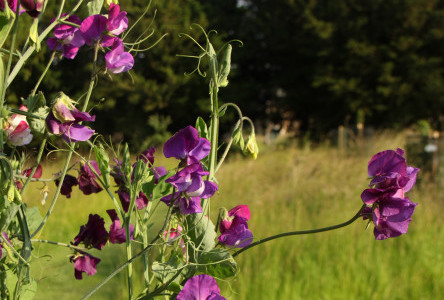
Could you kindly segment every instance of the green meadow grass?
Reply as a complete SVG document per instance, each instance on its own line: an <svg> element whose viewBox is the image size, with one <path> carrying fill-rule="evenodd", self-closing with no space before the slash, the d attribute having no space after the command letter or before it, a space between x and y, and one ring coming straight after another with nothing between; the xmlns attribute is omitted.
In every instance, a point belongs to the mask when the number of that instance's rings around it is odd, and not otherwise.
<svg viewBox="0 0 444 300"><path fill-rule="evenodd" d="M444 234L442 217L444 202L443 196L437 188L423 179L421 185L409 193L409 197L418 204L407 235L383 241L374 241L372 226L366 230L366 222L359 220L347 227L338 230L311 235L289 237L272 241L240 254L237 258L239 273L235 279L219 282L224 296L229 299L444 299ZM329 226L345 221L352 217L361 206L360 194L368 182L366 174L367 162L376 151L403 146L403 138L384 135L367 143L367 148L362 154L355 151L340 154L337 150L326 147L320 147L310 151L293 148L263 151L256 161L233 155L218 173L219 193L212 200L213 212L222 205L228 209L239 204L248 204L252 215L249 225L256 239L283 232ZM37 299L78 299L97 284L117 266L126 260L125 249L117 244L91 253L102 259L95 276L86 276L80 281L74 279L73 265L68 261L69 249L50 245L42 244L36 246L33 259L33 275L39 282ZM112 208L112 202L102 193L84 197L77 189L70 199L60 198L52 215L39 238L69 243L78 232L80 225L86 223L89 213L97 213L107 219L105 209ZM121 272L90 299L126 299L125 272ZM46 212L49 202L43 208L40 203L39 184L35 184L27 190L31 205L39 205L42 214ZM46 168L43 176L50 177L51 171ZM135 278L139 283L143 278Z"/></svg>

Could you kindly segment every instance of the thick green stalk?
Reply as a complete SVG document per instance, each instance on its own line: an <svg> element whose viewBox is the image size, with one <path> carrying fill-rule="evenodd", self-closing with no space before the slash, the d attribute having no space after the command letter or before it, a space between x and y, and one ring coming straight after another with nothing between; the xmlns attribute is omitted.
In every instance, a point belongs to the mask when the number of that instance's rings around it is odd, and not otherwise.
<svg viewBox="0 0 444 300"><path fill-rule="evenodd" d="M13 54L15 50L15 45L17 34L18 29L19 13L19 5L17 5L16 13L13 28L11 44L9 52L10 53L8 57L7 67L5 71L4 78L4 82L2 82L2 84L0 93L0 112L2 112L5 101L6 92L7 86L6 84L9 72L11 68L13 57L12 53ZM0 151L3 152L3 134L4 133L0 134ZM0 126L3 126L3 117L0 117Z"/></svg>
<svg viewBox="0 0 444 300"><path fill-rule="evenodd" d="M315 229L298 231L289 232L283 233L268 237L253 243L235 252L232 256L235 257L245 251L251 248L269 241L283 237L297 235L301 235L318 233L337 229L344 227L351 224L352 223L360 217L363 210L366 206L365 203L354 216L349 220L345 222L335 225L327 227Z"/></svg>
<svg viewBox="0 0 444 300"><path fill-rule="evenodd" d="M149 284L150 280L149 275L149 260L148 253L146 253L142 256L143 264L144 276L145 286L148 290L149 292ZM142 248L144 248L148 246L148 231L146 227L145 225L145 227L142 234Z"/></svg>
<svg viewBox="0 0 444 300"><path fill-rule="evenodd" d="M127 260L131 262L132 256L132 251L130 237L130 216L128 215L125 219L125 224L126 242L126 246ZM132 265L130 262L127 266L127 272L128 292L128 299L131 300L133 299L133 291L132 270Z"/></svg>

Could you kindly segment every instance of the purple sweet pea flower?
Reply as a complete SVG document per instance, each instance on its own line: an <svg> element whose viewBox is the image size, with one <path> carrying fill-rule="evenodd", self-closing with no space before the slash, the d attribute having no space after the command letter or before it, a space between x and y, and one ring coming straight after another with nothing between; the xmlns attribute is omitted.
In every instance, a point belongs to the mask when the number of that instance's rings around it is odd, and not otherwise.
<svg viewBox="0 0 444 300"><path fill-rule="evenodd" d="M98 15L93 15L86 18L81 24L80 30L85 41L88 46L92 46L95 42L99 40L106 29L108 20L105 16L96 14Z"/></svg>
<svg viewBox="0 0 444 300"><path fill-rule="evenodd" d="M71 243L76 246L82 243L88 248L92 247L101 250L108 240L109 235L104 226L105 224L104 219L99 216L100 215L94 214L95 215L90 214L87 224L81 226L79 233L74 239L74 242Z"/></svg>
<svg viewBox="0 0 444 300"><path fill-rule="evenodd" d="M87 141L96 131L78 123L85 121L91 122L95 121L95 116L92 116L85 112L80 111L72 105L71 100L65 94L61 94L54 105L53 108L46 118L46 124L49 131L50 132L56 135L62 135L65 141L72 142Z"/></svg>
<svg viewBox="0 0 444 300"><path fill-rule="evenodd" d="M97 193L103 190L103 189L95 180L97 177L88 165L87 163L86 163L81 166L79 174L78 183L79 181L79 189L86 195L92 194L93 193ZM94 168L98 175L101 176L101 173L98 166L97 162L93 160L89 161L90 165Z"/></svg>
<svg viewBox="0 0 444 300"><path fill-rule="evenodd" d="M404 151L398 148L397 151L389 150L380 152L373 156L368 165L368 174L372 179L369 186L373 188L364 190L360 197L366 206L362 213L363 219L370 219L370 215L372 215L371 221L375 224L374 233L376 239L381 240L407 233L408 227L412 215L417 204L410 201L404 194L412 188L416 181L416 177L419 170L420 169L408 166L404 157Z"/></svg>
<svg viewBox="0 0 444 300"><path fill-rule="evenodd" d="M178 192L184 192L187 196L192 197L209 198L214 195L218 188L216 184L212 182L203 180L202 177L209 174L209 172L203 170L201 163L195 163L184 168L180 171L171 177L164 182L170 183L176 188Z"/></svg>
<svg viewBox="0 0 444 300"><path fill-rule="evenodd" d="M154 154L156 150L154 147L150 147L150 148L142 152L137 158L138 160L142 160L146 163L150 162L150 166L152 166L154 163L155 159Z"/></svg>
<svg viewBox="0 0 444 300"><path fill-rule="evenodd" d="M408 226L411 221L411 217L417 204L412 202L407 198L404 199L391 197L387 199L373 210L373 221L375 225L374 232L376 240L383 240L392 237L396 237L402 234L406 234L408 230Z"/></svg>
<svg viewBox="0 0 444 300"><path fill-rule="evenodd" d="M75 177L68 174L66 174L62 184L61 190L61 194L66 196L66 198L70 198L71 197L72 187L78 185L79 183L77 179ZM55 182L56 186L58 186L60 182L61 181L57 179Z"/></svg>
<svg viewBox="0 0 444 300"><path fill-rule="evenodd" d="M240 205L235 207L228 212L228 216L223 219L221 223L219 228L221 235L218 239L220 243L230 246L238 248L242 248L248 245L252 242L253 236L252 232L248 228L247 222L250 218L250 211L247 205Z"/></svg>
<svg viewBox="0 0 444 300"><path fill-rule="evenodd" d="M85 272L88 276L96 274L97 270L96 271L97 264L101 261L100 259L89 254L85 253L86 254L82 254L74 256L74 255L70 257L70 261L75 263L74 264L75 272L75 277L78 281L82 279L82 273Z"/></svg>
<svg viewBox="0 0 444 300"><path fill-rule="evenodd" d="M127 12L125 11L120 11L120 6L116 4L112 3L111 2L109 9L107 24L107 29L109 33L114 35L118 35L128 28L128 20L126 16Z"/></svg>
<svg viewBox="0 0 444 300"><path fill-rule="evenodd" d="M25 9L26 13L32 17L33 18L37 18L40 14L43 8L44 0L21 0L20 3L21 6Z"/></svg>
<svg viewBox="0 0 444 300"><path fill-rule="evenodd" d="M187 126L186 128L180 130L164 144L163 151L166 158L174 157L177 159L185 161L189 165L195 163L197 163L204 158L209 154L211 149L211 145L209 141L204 138L200 138L198 132L195 128L191 126Z"/></svg>
<svg viewBox="0 0 444 300"><path fill-rule="evenodd" d="M116 211L113 209L111 209L106 211L110 217L112 221L112 223L110 227L109 236L109 241L114 244L120 244L126 242L126 236L125 229L121 224L121 222L117 215ZM130 239L133 239L133 234L134 228L130 223Z"/></svg>
<svg viewBox="0 0 444 300"><path fill-rule="evenodd" d="M17 8L17 0L7 0L8 5L11 10L15 13ZM5 7L5 5L4 0L1 0L0 3L0 10L4 11Z"/></svg>
<svg viewBox="0 0 444 300"><path fill-rule="evenodd" d="M201 274L188 279L183 288L177 296L176 300L227 300L220 295L220 290L215 279L210 276L205 274Z"/></svg>
<svg viewBox="0 0 444 300"><path fill-rule="evenodd" d="M47 45L51 50L61 52L63 57L70 59L74 59L80 47L81 47L85 44L85 40L84 40L80 30L76 27L64 24L60 24L54 27L54 37L47 39ZM72 23L81 25L81 21L76 15L72 15L66 20ZM51 21L54 22L55 18ZM66 14L61 15L65 16Z"/></svg>
<svg viewBox="0 0 444 300"><path fill-rule="evenodd" d="M108 52L105 56L107 70L114 74L125 72L129 70L133 67L134 63L134 59L132 55L128 52L124 51L123 43L120 39L116 38L112 45L112 50Z"/></svg>
<svg viewBox="0 0 444 300"><path fill-rule="evenodd" d="M126 212L128 211L130 203L130 195L123 187L116 192L118 195L122 205L123 210ZM141 191L135 201L136 206L139 210L147 206L149 200L147 196Z"/></svg>

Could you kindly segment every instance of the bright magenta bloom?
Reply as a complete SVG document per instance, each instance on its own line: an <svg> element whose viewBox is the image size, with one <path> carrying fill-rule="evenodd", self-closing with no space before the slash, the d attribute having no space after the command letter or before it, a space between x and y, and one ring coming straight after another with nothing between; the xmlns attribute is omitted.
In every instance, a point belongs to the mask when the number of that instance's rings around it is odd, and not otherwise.
<svg viewBox="0 0 444 300"><path fill-rule="evenodd" d="M220 290L215 279L210 276L205 274L201 274L188 279L183 288L177 296L176 300L227 300L220 295Z"/></svg>
<svg viewBox="0 0 444 300"><path fill-rule="evenodd" d="M74 264L75 272L75 277L78 281L82 279L82 273L85 272L88 276L96 274L97 270L96 269L97 265L101 260L98 258L86 253L83 254L79 254L74 256L74 255L70 257L70 261L75 263Z"/></svg>
<svg viewBox="0 0 444 300"><path fill-rule="evenodd" d="M221 221L219 229L221 233L221 235L218 239L220 243L230 246L238 248L242 248L248 245L252 242L253 236L252 232L248 228L247 222L250 218L250 211L247 205L240 205L235 207L229 211L227 216Z"/></svg>

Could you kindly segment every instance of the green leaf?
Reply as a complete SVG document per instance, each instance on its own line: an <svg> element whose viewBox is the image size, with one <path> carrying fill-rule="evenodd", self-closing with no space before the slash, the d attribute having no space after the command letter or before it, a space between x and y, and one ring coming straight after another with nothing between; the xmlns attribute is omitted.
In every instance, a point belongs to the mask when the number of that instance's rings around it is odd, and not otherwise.
<svg viewBox="0 0 444 300"><path fill-rule="evenodd" d="M227 110L228 106L225 106L219 113L219 117L223 117L225 114Z"/></svg>
<svg viewBox="0 0 444 300"><path fill-rule="evenodd" d="M35 18L30 28L30 31L29 36L36 46L36 52L39 52L40 50L40 43L38 37L39 37L38 30L38 18Z"/></svg>
<svg viewBox="0 0 444 300"><path fill-rule="evenodd" d="M122 170L123 174L127 177L127 182L131 182L132 167L130 157L130 153L128 145L128 143L125 143L125 145L123 153Z"/></svg>
<svg viewBox="0 0 444 300"><path fill-rule="evenodd" d="M103 0L91 0L91 1L87 3L88 14L89 16L93 15L100 14L100 12L102 8L103 4Z"/></svg>
<svg viewBox="0 0 444 300"><path fill-rule="evenodd" d="M242 133L242 128L240 125L233 133L232 138L233 136L233 142L234 144L238 144L241 148L242 150L244 147L244 141Z"/></svg>
<svg viewBox="0 0 444 300"><path fill-rule="evenodd" d="M6 12L0 11L0 48L2 47L8 36L13 24L15 19L15 15L13 14L9 14L9 17ZM6 11L10 11L9 6ZM0 0L3 1L5 0Z"/></svg>
<svg viewBox="0 0 444 300"><path fill-rule="evenodd" d="M203 251L209 251L215 247L215 240L217 236L214 225L210 219L206 216L201 213L197 213L186 216L188 230L187 234L191 241L192 247L191 252L195 249Z"/></svg>
<svg viewBox="0 0 444 300"><path fill-rule="evenodd" d="M6 231L8 227L11 222L14 218L18 211L19 207L19 205L12 203L9 202L6 197L1 197L0 200L0 232Z"/></svg>
<svg viewBox="0 0 444 300"><path fill-rule="evenodd" d="M173 276L179 271L178 269L182 267L182 263L180 258L174 253L172 253L168 261L164 263L160 263L156 261L152 263L152 270L154 275L157 280L163 284L172 279ZM174 280L173 282L179 283L180 281L180 276L177 276Z"/></svg>
<svg viewBox="0 0 444 300"><path fill-rule="evenodd" d="M209 134L207 125L203 119L199 116L196 121L196 128L198 131L199 132L199 136L204 138L209 139Z"/></svg>
<svg viewBox="0 0 444 300"><path fill-rule="evenodd" d="M28 223L29 231L33 232L36 230L43 220L43 218L40 214L39 210L37 207L33 207L31 208L27 208L26 213L27 221Z"/></svg>
<svg viewBox="0 0 444 300"><path fill-rule="evenodd" d="M214 249L208 252L203 252L199 255L198 262L200 264L205 264L205 266L199 266L199 270L204 273L215 277L223 279L231 277L235 275L238 269L236 262L228 251L223 249Z"/></svg>
<svg viewBox="0 0 444 300"><path fill-rule="evenodd" d="M225 51L223 54L220 66L220 70L218 80L218 86L221 87L226 87L228 84L228 79L227 79L230 72L231 66L231 57L232 47L229 43L226 47Z"/></svg>
<svg viewBox="0 0 444 300"><path fill-rule="evenodd" d="M109 158L107 153L102 144L98 145L100 146L94 146L94 151L97 163L106 187L109 188L110 186L110 173Z"/></svg>
<svg viewBox="0 0 444 300"><path fill-rule="evenodd" d="M25 105L30 113L32 113L36 112L40 108L46 107L46 100L43 93L41 92L37 93L39 94L33 96L29 96L27 99L23 100L23 105ZM47 114L46 112L45 119Z"/></svg>
<svg viewBox="0 0 444 300"><path fill-rule="evenodd" d="M46 129L46 124L45 120L48 114L50 109L47 107L39 107L33 114L41 118L28 118L28 122L33 133L39 135L37 136L41 136L45 133Z"/></svg>
<svg viewBox="0 0 444 300"><path fill-rule="evenodd" d="M27 284L22 286L21 291L20 299L26 300L30 300L34 299L37 289L37 282L31 278L30 282Z"/></svg>

